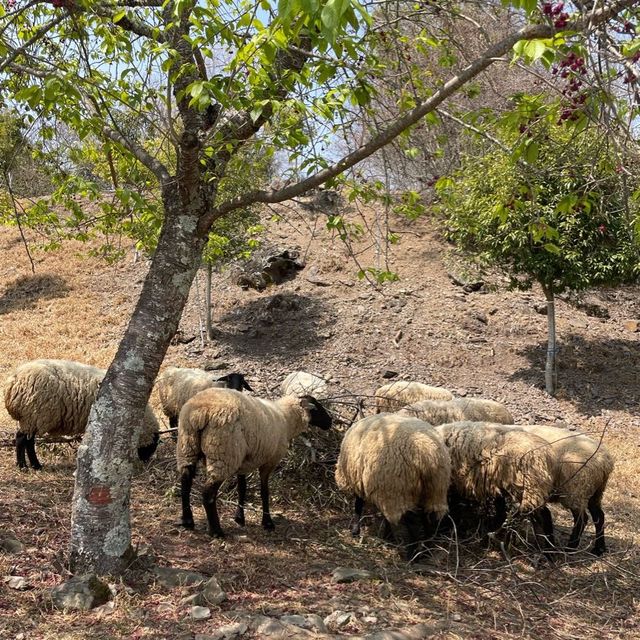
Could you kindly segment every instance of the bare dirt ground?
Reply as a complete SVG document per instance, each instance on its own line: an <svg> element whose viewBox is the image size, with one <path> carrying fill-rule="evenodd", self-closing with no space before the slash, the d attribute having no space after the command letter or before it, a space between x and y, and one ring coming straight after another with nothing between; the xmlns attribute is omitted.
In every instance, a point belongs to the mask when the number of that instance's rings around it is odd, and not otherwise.
<svg viewBox="0 0 640 640"><path fill-rule="evenodd" d="M519 422L565 423L603 437L617 464L604 499L609 553L599 560L585 552L594 530L587 526L582 551L551 565L533 551L514 550L511 561L473 541L442 540L442 549L419 573L408 568L395 549L379 540L372 525L356 541L349 536L350 504L334 487L331 474L340 432L321 439L314 433L297 442L272 481L275 533L260 529L255 489L245 531L234 525L231 491L222 507L222 522L229 536L222 542L207 538L203 513L195 496L196 532L183 531L174 525L179 515L172 441L166 436L151 464L136 475L132 500L134 543L160 564L191 569L217 578L229 597L204 621L191 620L180 588L169 590L140 572L117 584L114 610L71 614L52 609L46 590L68 577L65 562L73 485L74 448L68 445L38 446L45 470L18 474L11 447L0 448L0 532L12 532L25 546L19 555L0 554L0 576L25 576L28 589L19 592L0 581L0 638L193 638L229 623L238 612L261 615L354 613L347 624L333 633L343 636L363 636L379 630L425 623L430 630L418 637L479 639L528 638L640 638L638 526L640 522L638 458L640 334L625 327L625 320L640 319L639 286L591 293L588 300L607 309L609 318L593 317L561 300L556 313L560 343L560 393L553 399L543 391L543 365L546 348L546 319L533 308L543 300L539 292L509 292L500 287L466 293L447 276L447 250L427 219L412 225L392 220L401 242L391 250L390 263L401 279L378 292L354 276L357 270L341 242L324 230L322 219L297 209L269 228L274 244L300 248L308 265L294 280L262 292L240 290L224 275L215 277L216 340L204 345L200 338L204 278L200 278L183 317L180 336L194 341L171 346L164 363L189 366L226 365L219 372L242 371L258 394L272 397L287 372L300 368L331 377L332 395L351 402L354 394L368 400L388 369L401 377L444 386L461 395L488 397L505 403ZM0 243L0 380L20 362L41 357L74 359L107 367L138 295L147 266L130 258L112 267L86 255L86 246L71 243L55 253L36 253L36 273L32 273L16 228L1 228ZM333 584L330 573L339 566L369 569L377 578L348 585ZM0 407L0 443L9 444L16 425ZM565 512L554 510L561 540L566 537L570 521ZM361 243L356 248L362 264L373 265L373 248Z"/></svg>

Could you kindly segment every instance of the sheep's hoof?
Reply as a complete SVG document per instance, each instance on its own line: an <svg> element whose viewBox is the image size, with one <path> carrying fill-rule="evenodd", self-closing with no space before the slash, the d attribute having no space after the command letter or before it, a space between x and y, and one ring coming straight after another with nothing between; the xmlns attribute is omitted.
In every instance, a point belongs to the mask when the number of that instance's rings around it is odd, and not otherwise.
<svg viewBox="0 0 640 640"><path fill-rule="evenodd" d="M220 529L213 529L209 528L208 531L209 536L213 538L221 539L225 538L225 536L224 532Z"/></svg>
<svg viewBox="0 0 640 640"><path fill-rule="evenodd" d="M245 526L245 519L244 514L236 514L234 518L234 520L237 524L241 526Z"/></svg>
<svg viewBox="0 0 640 640"><path fill-rule="evenodd" d="M178 526L180 526L187 529L193 530L194 528L194 522L193 518L184 518L184 517L178 522Z"/></svg>
<svg viewBox="0 0 640 640"><path fill-rule="evenodd" d="M42 464L38 464L36 465L32 465L33 470L38 471L43 469L43 465Z"/></svg>
<svg viewBox="0 0 640 640"><path fill-rule="evenodd" d="M602 545L603 546L593 546L595 547L588 552L598 557L602 556L607 550L606 551L606 546Z"/></svg>
<svg viewBox="0 0 640 640"><path fill-rule="evenodd" d="M263 516L262 525L265 530L271 531L275 530L275 525L270 517L264 518Z"/></svg>
<svg viewBox="0 0 640 640"><path fill-rule="evenodd" d="M351 536L355 538L360 536L360 526L358 525L353 525L351 528Z"/></svg>

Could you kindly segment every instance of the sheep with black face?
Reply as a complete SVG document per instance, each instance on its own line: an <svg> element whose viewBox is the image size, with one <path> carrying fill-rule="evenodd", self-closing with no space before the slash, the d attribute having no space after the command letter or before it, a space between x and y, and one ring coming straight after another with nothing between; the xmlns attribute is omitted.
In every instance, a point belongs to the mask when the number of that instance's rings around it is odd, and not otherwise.
<svg viewBox="0 0 640 640"><path fill-rule="evenodd" d="M207 517L209 534L214 537L224 537L217 510L217 495L222 482L237 473L239 500L235 521L242 526L245 522L244 507L246 492L246 475L257 468L260 474L262 507L262 526L268 530L274 529L269 508L269 476L286 454L291 440L312 425L327 431L331 426L331 417L318 401L309 395L299 398L288 396L272 401L246 395L234 390L210 388L197 394L186 403L180 412L177 449L177 468L181 475L182 516L181 525L193 529L194 523L190 502L190 494L198 460L204 457L207 476L202 498Z"/></svg>

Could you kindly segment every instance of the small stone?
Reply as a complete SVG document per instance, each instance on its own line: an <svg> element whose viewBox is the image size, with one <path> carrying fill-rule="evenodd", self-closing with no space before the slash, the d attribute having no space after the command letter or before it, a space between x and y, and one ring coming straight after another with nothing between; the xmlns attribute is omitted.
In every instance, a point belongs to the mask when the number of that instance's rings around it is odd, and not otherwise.
<svg viewBox="0 0 640 640"><path fill-rule="evenodd" d="M535 304L534 307L535 312L541 315L547 315L548 310L547 305L546 303L541 303L539 304Z"/></svg>
<svg viewBox="0 0 640 640"><path fill-rule="evenodd" d="M69 580L53 588L50 593L54 605L59 608L64 609L89 610L104 604L111 599L111 592L107 584L99 580L95 574L83 574L85 575L75 576Z"/></svg>
<svg viewBox="0 0 640 640"><path fill-rule="evenodd" d="M462 616L460 614L456 613L455 613L451 615L451 620L456 622L460 622L462 620Z"/></svg>
<svg viewBox="0 0 640 640"><path fill-rule="evenodd" d="M303 628L308 629L312 628L312 626L307 618L301 615L297 615L285 615L280 617L280 621L286 624L297 626Z"/></svg>
<svg viewBox="0 0 640 640"><path fill-rule="evenodd" d="M640 331L640 321L638 320L629 319L622 322L625 329L631 332L636 332Z"/></svg>
<svg viewBox="0 0 640 640"><path fill-rule="evenodd" d="M321 633L326 633L328 630L321 616L314 614L307 614L306 617L311 629L315 630Z"/></svg>
<svg viewBox="0 0 640 640"><path fill-rule="evenodd" d="M203 367L205 371L214 371L227 369L231 366L229 364L223 361L210 361L205 363ZM251 325L242 325L238 326L238 330L242 332L247 332L251 329Z"/></svg>
<svg viewBox="0 0 640 640"><path fill-rule="evenodd" d="M286 629L284 625L279 621L265 616L262 616L257 619L258 625L256 629L256 633L258 637L267 636L276 636L281 637L285 635Z"/></svg>
<svg viewBox="0 0 640 640"><path fill-rule="evenodd" d="M337 567L332 574L332 581L339 584L342 583L349 583L360 580L366 580L370 579L374 576L370 571L345 567Z"/></svg>
<svg viewBox="0 0 640 640"><path fill-rule="evenodd" d="M16 590L26 590L31 587L25 578L21 576L6 576L3 578L3 582L6 583L9 588Z"/></svg>
<svg viewBox="0 0 640 640"><path fill-rule="evenodd" d="M162 585L170 588L180 586L189 586L201 584L207 581L207 577L200 573L178 568L166 567L155 567L153 571L157 579Z"/></svg>
<svg viewBox="0 0 640 640"><path fill-rule="evenodd" d="M362 621L368 624L377 624L378 620L378 617L369 615L362 618Z"/></svg>
<svg viewBox="0 0 640 640"><path fill-rule="evenodd" d="M392 371L394 370L384 370L380 376L384 379L391 379L398 376L398 372Z"/></svg>
<svg viewBox="0 0 640 640"><path fill-rule="evenodd" d="M325 618L324 617L324 622L326 626L330 629L339 629L346 626L351 622L356 620L355 614L351 612L345 612L340 610L336 610Z"/></svg>
<svg viewBox="0 0 640 640"><path fill-rule="evenodd" d="M468 393L467 389L461 388L456 390L455 395L459 397L465 397L469 394Z"/></svg>
<svg viewBox="0 0 640 640"><path fill-rule="evenodd" d="M102 605L98 606L93 609L94 613L98 614L100 617L104 616L109 615L114 612L115 608L115 604L112 600Z"/></svg>
<svg viewBox="0 0 640 640"><path fill-rule="evenodd" d="M227 599L227 595L221 588L215 577L211 577L204 586L201 592L203 599L207 604L215 606L218 605Z"/></svg>
<svg viewBox="0 0 640 640"><path fill-rule="evenodd" d="M190 617L195 620L205 620L211 617L211 610L207 607L197 606L193 606L190 610Z"/></svg>
<svg viewBox="0 0 640 640"><path fill-rule="evenodd" d="M205 634L194 634L194 640L234 640L246 632L248 628L248 624L244 622L238 622L220 627L211 633Z"/></svg>
<svg viewBox="0 0 640 640"><path fill-rule="evenodd" d="M17 539L12 536L8 535L0 539L0 550L4 551L10 554L16 554L21 552L23 548L23 544Z"/></svg>

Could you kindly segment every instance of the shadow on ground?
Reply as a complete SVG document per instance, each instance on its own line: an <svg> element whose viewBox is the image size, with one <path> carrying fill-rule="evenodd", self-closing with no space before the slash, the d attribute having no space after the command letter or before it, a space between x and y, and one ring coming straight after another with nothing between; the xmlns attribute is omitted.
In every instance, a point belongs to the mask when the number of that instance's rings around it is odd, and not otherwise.
<svg viewBox="0 0 640 640"><path fill-rule="evenodd" d="M604 409L625 410L637 415L639 413L640 389L638 382L638 370L640 366L640 341L635 340L613 339L601 341L593 340L586 340L578 334L569 334L561 340L558 356L558 387L584 414L597 415ZM521 380L538 387L544 387L544 369L547 345L545 341L536 345L528 347L519 352L530 362L530 367L518 370L511 376L511 380Z"/></svg>
<svg viewBox="0 0 640 640"><path fill-rule="evenodd" d="M250 354L257 357L280 355L288 358L306 353L317 348L329 336L328 329L334 322L334 313L327 308L323 300L292 293L280 293L252 300L244 304L240 304L230 312L220 318L216 340L229 345L238 353Z"/></svg>
<svg viewBox="0 0 640 640"><path fill-rule="evenodd" d="M0 298L0 316L18 310L24 310L33 308L39 300L59 298L65 297L70 290L66 282L62 277L52 274L37 274L33 275L22 276L7 284Z"/></svg>

